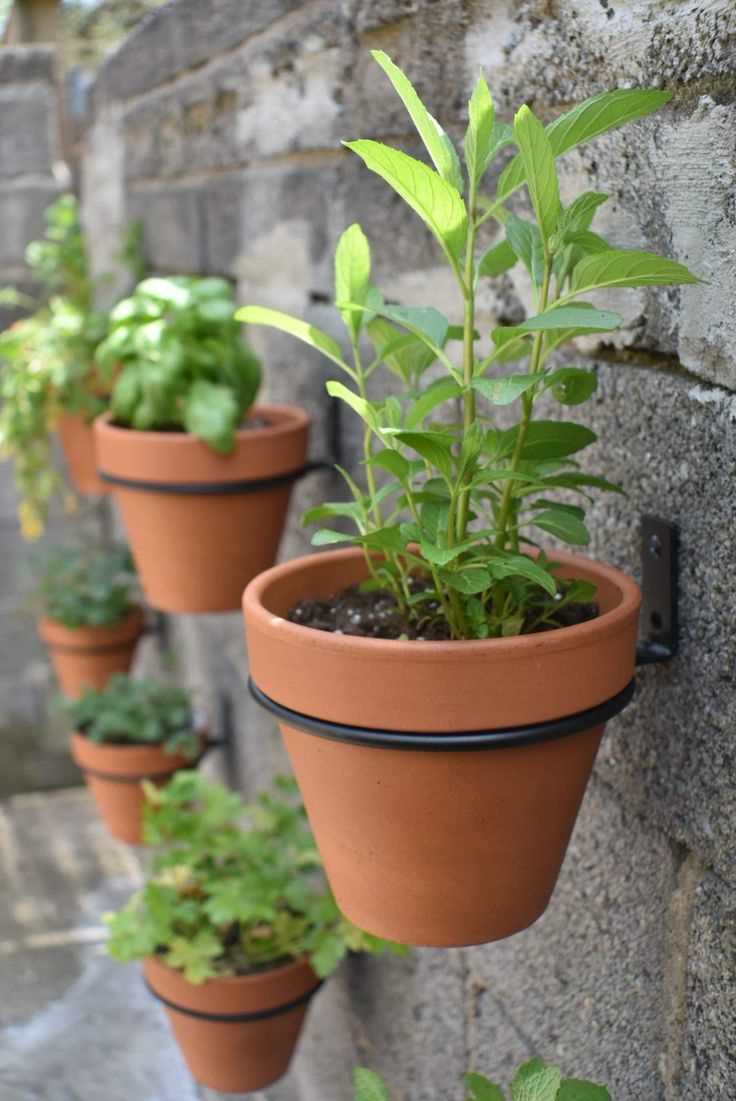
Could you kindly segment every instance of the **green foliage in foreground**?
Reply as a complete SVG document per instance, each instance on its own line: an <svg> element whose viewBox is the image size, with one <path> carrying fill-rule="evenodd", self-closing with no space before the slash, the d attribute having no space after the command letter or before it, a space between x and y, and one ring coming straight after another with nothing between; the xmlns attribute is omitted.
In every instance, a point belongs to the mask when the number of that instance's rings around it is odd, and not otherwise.
<svg viewBox="0 0 736 1101"><path fill-rule="evenodd" d="M316 532L315 545L351 542L363 548L373 584L391 590L408 620L418 628L444 619L456 639L508 636L554 626L561 603L586 602L595 594L589 584L564 585L556 578L554 561L528 553L540 538L552 537L577 547L589 543L584 504L594 490L620 492L620 487L581 468L578 455L597 438L591 430L573 421L535 417L536 403L544 396L567 409L586 402L596 391L596 374L558 359L556 353L576 337L613 332L622 323L618 313L596 307L587 297L602 290L697 283L684 265L650 253L617 248L590 227L607 194L585 191L566 206L561 200L555 159L579 145L658 109L671 98L666 91L636 89L611 91L586 100L545 127L526 105L517 111L512 125L497 120L488 84L480 75L469 103L463 165L449 136L428 112L406 76L382 50L372 53L406 108L432 165L371 139L344 143L407 204L433 235L457 283L464 309L457 325L433 307L390 305L372 281L370 245L359 224L350 225L339 241L335 259L335 304L343 319L351 359L328 333L273 309L252 305L237 312L241 321L278 328L322 352L342 373L345 381L328 381L327 393L348 405L363 423L365 488L344 472L351 500L324 504L307 512L305 522L347 519L356 530L351 537L329 526ZM519 264L526 268L535 298L533 315L520 324L495 326L489 333L478 332L477 297L485 279L497 277ZM481 191L489 166L502 151L514 152L499 176L494 197ZM383 370L397 377L400 391L388 397L371 397L373 376ZM501 428L494 411L509 405L520 409L515 425ZM411 572L425 573L429 585L417 593L410 584ZM481 245L483 226L495 221L498 239ZM508 201L524 187L526 202ZM561 491L577 503L558 499Z"/></svg>
<svg viewBox="0 0 736 1101"><path fill-rule="evenodd" d="M122 673L112 675L104 690L88 690L77 700L68 702L65 706L66 713L75 730L82 732L91 742L121 745L159 745L168 753L182 753L193 759L200 747L199 737L195 731L191 700L187 691L175 685L155 681L134 679Z"/></svg>
<svg viewBox="0 0 736 1101"><path fill-rule="evenodd" d="M318 976L330 975L349 950L376 953L406 950L359 930L341 914L325 882L319 857L294 782L280 777L272 791L262 793L252 805L245 805L239 796L196 772L181 772L162 790L146 784L145 842L162 847L153 859L150 879L119 913L106 918L110 928L108 951L116 960L131 961L157 953L169 966L181 970L189 981L196 984L214 976L247 973L308 955Z"/></svg>
<svg viewBox="0 0 736 1101"><path fill-rule="evenodd" d="M511 1083L510 1090L510 1101L612 1101L608 1088L580 1079L563 1078L559 1068L535 1058L520 1067ZM383 1079L374 1072L359 1066L354 1072L354 1101L390 1101L390 1093ZM506 1101L509 1096L503 1089L480 1074L468 1073L464 1079L467 1090L466 1101Z"/></svg>
<svg viewBox="0 0 736 1101"><path fill-rule="evenodd" d="M87 626L108 626L121 621L134 605L137 593L137 581L133 562L128 547L118 544L110 546L57 546L49 548L39 560L40 574L36 590L37 599L45 615L71 629Z"/></svg>
<svg viewBox="0 0 736 1101"><path fill-rule="evenodd" d="M122 366L113 388L111 407L115 423L140 430L185 430L197 436L218 452L227 453L233 449L236 432L254 401L261 382L260 362L241 337L241 326L233 320L234 303L231 285L221 278L170 277L149 278L139 283L132 295L112 310L110 334L97 350L97 363L110 377Z"/></svg>

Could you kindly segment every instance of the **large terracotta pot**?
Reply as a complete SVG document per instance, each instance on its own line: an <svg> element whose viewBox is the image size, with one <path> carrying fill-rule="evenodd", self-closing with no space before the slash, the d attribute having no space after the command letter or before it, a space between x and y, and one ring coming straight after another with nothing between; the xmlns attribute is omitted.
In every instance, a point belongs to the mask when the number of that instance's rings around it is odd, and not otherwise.
<svg viewBox="0 0 736 1101"><path fill-rule="evenodd" d="M267 405L255 408L254 415L268 422L268 427L238 431L233 453L220 455L188 433L139 431L113 426L107 413L95 422L98 466L119 504L144 592L152 606L168 612L212 612L238 609L244 584L275 561L294 480L304 468L310 419L302 410L290 406Z"/></svg>
<svg viewBox="0 0 736 1101"><path fill-rule="evenodd" d="M596 620L546 633L507 639L453 642L377 640L326 633L288 622L283 616L301 598L326 597L366 577L361 551L351 549L301 558L269 570L249 584L244 596L247 642L254 695L277 716L337 903L349 918L372 933L414 945L457 946L499 939L526 928L543 913L551 897L607 719L621 709L631 695L640 594L635 583L615 569L554 550L562 575L594 582L602 614Z"/></svg>
<svg viewBox="0 0 736 1101"><path fill-rule="evenodd" d="M38 626L39 634L49 650L53 666L63 694L72 699L79 698L86 688L103 690L113 673L129 672L137 643L144 630L143 611L135 607L123 620L108 626L89 626L69 628L47 617L41 619Z"/></svg>
<svg viewBox="0 0 736 1101"><path fill-rule="evenodd" d="M71 750L74 760L84 774L86 784L94 798L101 816L111 834L119 840L136 845L142 844L142 814L145 801L142 780L150 780L158 785L166 783L178 769L195 767L196 762L180 753L172 754L166 753L161 746L97 744L80 733L73 733L71 741Z"/></svg>
<svg viewBox="0 0 736 1101"><path fill-rule="evenodd" d="M321 983L305 959L248 976L215 978L195 986L155 957L144 960L144 976L153 994L163 1002L173 1031L191 1073L198 1083L221 1092L249 1092L262 1089L278 1079L286 1072L302 1026L309 1000Z"/></svg>
<svg viewBox="0 0 736 1101"><path fill-rule="evenodd" d="M110 490L97 473L93 424L80 415L62 414L57 423L57 430L60 438L69 476L73 486L80 494L91 495L107 494Z"/></svg>

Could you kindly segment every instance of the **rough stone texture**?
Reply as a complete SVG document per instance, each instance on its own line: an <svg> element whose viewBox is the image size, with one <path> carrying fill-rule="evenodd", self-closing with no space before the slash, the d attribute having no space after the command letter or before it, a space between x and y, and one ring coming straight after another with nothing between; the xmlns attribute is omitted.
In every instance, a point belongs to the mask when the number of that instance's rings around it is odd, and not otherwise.
<svg viewBox="0 0 736 1101"><path fill-rule="evenodd" d="M239 298L293 311L340 337L331 302L333 244L348 222L360 220L373 242L375 277L398 302L434 305L457 317L459 301L427 233L384 186L338 147L339 137L385 137L416 153L407 120L367 49L384 48L404 66L451 135L462 136L464 105L479 64L485 66L503 118L524 100L548 120L588 93L635 84L667 87L674 95L666 110L564 158L560 177L565 200L586 187L611 193L599 225L620 246L661 250L686 262L708 282L685 290L648 290L625 299L625 328L609 346L582 343L578 355L599 370L599 395L583 410L600 436L589 466L625 484L630 496L595 503L593 553L637 574L639 515L653 511L680 525L682 654L671 666L641 670L637 700L609 729L556 894L547 915L532 929L504 944L454 952L418 952L405 961L354 960L330 987L329 1016L305 1039L295 1070L270 1096L282 1101L345 1101L354 1058L386 1072L398 1100L460 1096L459 1075L469 1066L507 1078L515 1062L533 1053L558 1059L567 1072L606 1080L617 1101L720 1101L735 1094L733 993L734 777L734 597L731 583L736 423L734 297L734 133L736 12L729 0L652 5L642 0L473 0L391 0L250 4L180 0L157 12L109 61L98 80L85 168L86 211L100 271L109 265L110 241L132 212L143 216L150 259L159 268L224 273L236 280ZM215 714L229 701L232 741L210 765L250 792L287 765L274 724L248 698L241 619L236 616L178 617L169 634L181 671ZM358 429L349 417L338 417L323 391L333 369L287 338L258 329L249 335L268 363L267 397L302 403L314 417L312 455L331 455L338 440L342 461L357 469ZM529 305L529 282L515 272L482 291L479 327L522 318ZM332 475L311 475L296 487L282 557L306 553L309 541L297 523L301 508L342 492Z"/></svg>

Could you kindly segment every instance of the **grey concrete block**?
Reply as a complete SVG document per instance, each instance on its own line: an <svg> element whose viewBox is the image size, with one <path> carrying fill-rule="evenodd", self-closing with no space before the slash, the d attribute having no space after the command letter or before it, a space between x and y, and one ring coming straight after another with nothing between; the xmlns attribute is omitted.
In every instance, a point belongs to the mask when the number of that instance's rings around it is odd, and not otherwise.
<svg viewBox="0 0 736 1101"><path fill-rule="evenodd" d="M44 213L47 208L59 195L60 189L51 179L46 183L34 183L30 185L0 187L0 222L4 228L0 240L0 267L14 267L24 263L25 249L29 242L42 236L45 228Z"/></svg>
<svg viewBox="0 0 736 1101"><path fill-rule="evenodd" d="M56 51L52 46L34 44L5 47L0 52L0 84L4 87L15 84L34 82L51 84L55 78Z"/></svg>
<svg viewBox="0 0 736 1101"><path fill-rule="evenodd" d="M0 179L10 178L33 174L49 174L53 160L59 156L56 126L56 98L53 88L41 85L30 84L7 87L0 86Z"/></svg>
<svg viewBox="0 0 736 1101"><path fill-rule="evenodd" d="M164 188L138 188L128 196L127 213L130 219L142 221L144 253L151 270L174 274L195 274L202 269L204 244L200 197L199 190L194 187L170 187Z"/></svg>

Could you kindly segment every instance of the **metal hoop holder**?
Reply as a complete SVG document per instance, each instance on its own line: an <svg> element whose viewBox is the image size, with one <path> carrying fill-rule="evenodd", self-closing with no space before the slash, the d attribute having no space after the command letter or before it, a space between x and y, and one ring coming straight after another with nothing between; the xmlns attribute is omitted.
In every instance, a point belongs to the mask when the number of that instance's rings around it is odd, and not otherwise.
<svg viewBox="0 0 736 1101"><path fill-rule="evenodd" d="M323 984L321 981L308 991L289 1002L282 1005L261 1010L237 1014L219 1014L196 1010L182 1006L166 998L157 992L144 977L143 982L151 995L169 1009L175 1012L197 1019L220 1023L242 1023L253 1022L268 1019L285 1014L309 1002L313 996L317 993Z"/></svg>

